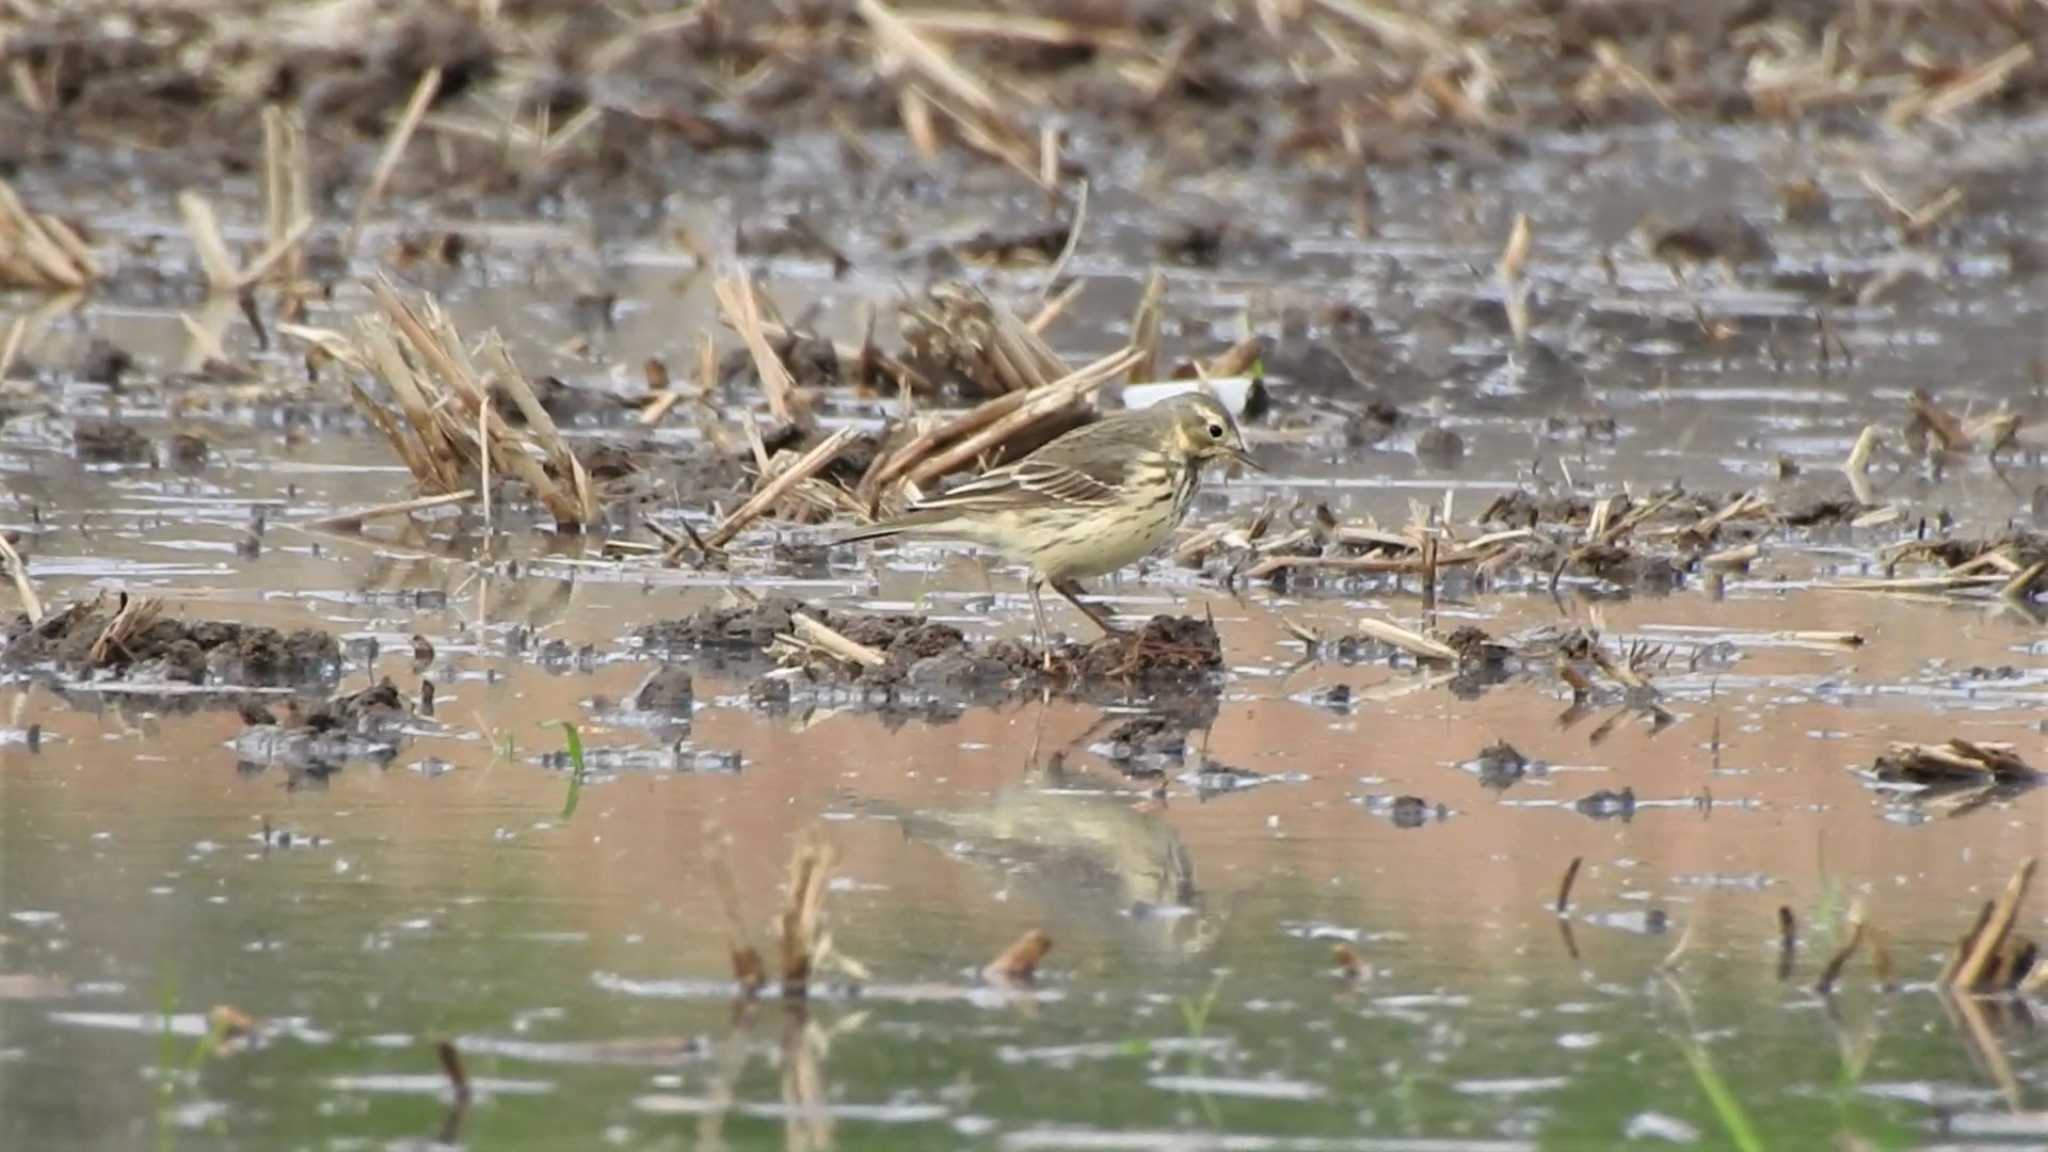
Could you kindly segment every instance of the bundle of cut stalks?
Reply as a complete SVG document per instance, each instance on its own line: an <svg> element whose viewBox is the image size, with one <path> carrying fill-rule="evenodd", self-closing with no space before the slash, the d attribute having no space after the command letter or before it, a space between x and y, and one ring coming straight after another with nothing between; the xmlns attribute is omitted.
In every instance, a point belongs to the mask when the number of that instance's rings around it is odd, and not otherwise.
<svg viewBox="0 0 2048 1152"><path fill-rule="evenodd" d="M2038 781L2041 775L2013 752L2012 745L1971 742L1957 738L1940 745L1893 743L1887 753L1877 758L1873 771L1879 780L1889 783L1933 784L1957 781L1967 782L2028 783Z"/></svg>
<svg viewBox="0 0 2048 1152"><path fill-rule="evenodd" d="M1956 596L1993 590L2001 600L2024 605L2048 574L2048 538L2019 534L1993 541L1915 540L1887 549L1883 555L1888 574L1904 563L1930 560L1942 566L1940 571L1929 575L1842 579L1825 587L1867 592Z"/></svg>
<svg viewBox="0 0 2048 1152"><path fill-rule="evenodd" d="M126 652L127 642L145 630L161 616L164 605L160 598L148 597L132 597L124 592L120 596L118 609L94 642L89 652L88 661L94 667L104 666L118 651ZM100 603L96 598L94 607Z"/></svg>
<svg viewBox="0 0 2048 1152"><path fill-rule="evenodd" d="M0 286L55 291L74 291L86 288L99 279L102 271L81 236L63 221L53 215L31 212L7 182L0 180Z"/></svg>
<svg viewBox="0 0 2048 1152"><path fill-rule="evenodd" d="M1951 818L1963 816L1995 803L2009 800L2041 784L2044 777L2016 754L2011 746L1954 739L1939 745L1895 743L1860 775L1875 788L1897 793L1921 810L1946 812Z"/></svg>
<svg viewBox="0 0 2048 1152"><path fill-rule="evenodd" d="M386 407L352 384L353 397L411 471L419 487L432 496L485 492L493 473L509 475L525 485L563 527L583 527L599 519L601 509L589 476L494 332L482 342L480 367L445 314L430 297L416 310L381 279L369 285L380 311L358 320L357 352L390 390L397 410ZM527 427L514 428L491 407L494 387L513 399Z"/></svg>

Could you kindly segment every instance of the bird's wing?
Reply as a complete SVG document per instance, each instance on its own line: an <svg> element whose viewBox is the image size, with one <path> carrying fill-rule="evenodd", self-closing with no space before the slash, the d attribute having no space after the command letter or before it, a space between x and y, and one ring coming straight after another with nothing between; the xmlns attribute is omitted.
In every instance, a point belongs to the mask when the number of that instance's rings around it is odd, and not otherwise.
<svg viewBox="0 0 2048 1152"><path fill-rule="evenodd" d="M1082 466L1032 458L992 470L975 479L917 504L916 509L999 509L1035 503L1044 500L1072 506L1105 506L1115 504L1124 462L1116 461L1113 467Z"/></svg>

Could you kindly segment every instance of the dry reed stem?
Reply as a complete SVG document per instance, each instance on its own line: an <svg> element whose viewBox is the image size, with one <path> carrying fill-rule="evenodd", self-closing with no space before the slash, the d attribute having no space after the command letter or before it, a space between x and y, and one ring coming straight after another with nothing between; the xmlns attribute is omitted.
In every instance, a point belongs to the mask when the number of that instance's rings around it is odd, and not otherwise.
<svg viewBox="0 0 2048 1152"><path fill-rule="evenodd" d="M2005 86L2013 74L2033 61L2034 51L2032 44L2023 43L2014 46L1994 57L1964 71L1947 82L1933 88L1910 93L1896 100L1885 113L1886 122L1895 127L1904 125L1917 118L1939 121L1947 121L1993 95Z"/></svg>
<svg viewBox="0 0 2048 1152"><path fill-rule="evenodd" d="M1044 386L1068 374L1069 370L1066 364L1036 330L1022 321L1000 301L985 296L998 360L1007 376L1014 377L1013 388L1025 390Z"/></svg>
<svg viewBox="0 0 2048 1152"><path fill-rule="evenodd" d="M210 288L217 293L232 293L236 290L240 272L220 232L218 221L209 202L195 191L187 190L179 194L177 202Z"/></svg>
<svg viewBox="0 0 2048 1152"><path fill-rule="evenodd" d="M2048 570L2048 559L2035 563L2017 575L2009 582L2000 588L1998 595L2003 599L2016 602L2024 602L2030 598L2033 587L2039 582L2044 572Z"/></svg>
<svg viewBox="0 0 2048 1152"><path fill-rule="evenodd" d="M307 528L359 530L367 521L409 514L418 511L466 502L476 497L477 491L464 489L458 491L387 503L331 515L308 522Z"/></svg>
<svg viewBox="0 0 2048 1152"><path fill-rule="evenodd" d="M1038 966L1053 947L1053 940L1044 930L1035 928L1027 932L1003 951L982 970L984 979L992 983L1027 984L1033 980Z"/></svg>
<svg viewBox="0 0 2048 1152"><path fill-rule="evenodd" d="M1032 399L1034 394L1026 391L1013 391L991 398L943 423L934 424L897 449L878 458L861 484L862 493L870 497L926 459L945 444L975 433L1016 412Z"/></svg>
<svg viewBox="0 0 2048 1152"><path fill-rule="evenodd" d="M75 291L88 287L100 278L103 272L84 243L72 229L57 217L30 211L7 181L0 179L0 285L44 290Z"/></svg>
<svg viewBox="0 0 2048 1152"><path fill-rule="evenodd" d="M445 1039L437 1042L436 1049L439 1064L450 1086L454 1100L459 1104L466 1104L471 1098L472 1089L457 1047L453 1042Z"/></svg>
<svg viewBox="0 0 2048 1152"><path fill-rule="evenodd" d="M761 487L735 510L721 521L705 539L705 545L714 550L721 548L752 522L764 514L801 482L813 476L833 461L858 434L851 427L840 429L804 453L786 468L771 477L764 474Z"/></svg>
<svg viewBox="0 0 2048 1152"><path fill-rule="evenodd" d="M558 477L566 477L568 492L562 494L558 488L541 489L534 480L549 481L550 477L523 452L510 452L501 435L492 437L493 451L514 456L514 467L510 470L528 481L556 513L558 522L587 524L599 518L600 509L587 472L515 363L502 339L493 331L485 337L485 353L496 365L495 381L511 398L527 424L529 436L537 444ZM490 393L481 389L473 398L487 431L510 430L490 410ZM434 317L454 340L453 327L432 307ZM458 339L454 346L459 351L461 346ZM571 518L564 520L564 509Z"/></svg>
<svg viewBox="0 0 2048 1152"><path fill-rule="evenodd" d="M1860 900L1852 904L1848 919L1849 936L1840 948L1831 956L1815 986L1816 993L1823 996L1830 995L1849 961L1860 946L1865 936L1865 925Z"/></svg>
<svg viewBox="0 0 2048 1152"><path fill-rule="evenodd" d="M1660 495L1632 509L1618 520L1607 523L1597 532L1589 531L1588 546L1604 547L1615 544L1677 500L1681 493L1672 491ZM1602 519L1611 519L1611 505L1610 514Z"/></svg>
<svg viewBox="0 0 2048 1152"><path fill-rule="evenodd" d="M202 314L205 318L204 322L185 312L178 313L178 320L190 339L187 360L197 365L212 364L231 364L232 360L223 341L224 326L228 317L210 309ZM221 322L218 328L208 325L217 319Z"/></svg>
<svg viewBox="0 0 2048 1152"><path fill-rule="evenodd" d="M1122 30L1045 17L999 12L924 9L902 14L897 18L919 33L928 36L1008 40L1062 47L1091 47L1101 51L1135 52L1143 49L1142 39Z"/></svg>
<svg viewBox="0 0 2048 1152"><path fill-rule="evenodd" d="M1531 225L1526 213L1517 213L1510 235L1497 266L1497 273L1513 339L1517 345L1524 343L1529 329L1528 290L1522 273L1533 245Z"/></svg>
<svg viewBox="0 0 2048 1152"><path fill-rule="evenodd" d="M1005 112L996 97L977 79L956 64L948 53L920 34L918 29L878 0L858 0L856 11L868 24L881 45L897 55L938 88L948 93L972 110L1000 120Z"/></svg>
<svg viewBox="0 0 2048 1152"><path fill-rule="evenodd" d="M932 114L932 105L917 87L905 87L898 96L899 114L904 126L906 135L921 160L928 165L936 164L941 154L941 148Z"/></svg>
<svg viewBox="0 0 2048 1152"><path fill-rule="evenodd" d="M1867 474L1871 458L1882 439L1882 429L1874 424L1865 426L1844 465L1844 470L1852 475L1858 476Z"/></svg>
<svg viewBox="0 0 2048 1152"><path fill-rule="evenodd" d="M766 984L765 966L758 951L751 941L730 863L730 843L727 837L706 833L705 859L713 887L718 896L728 935L728 944L735 980L739 984L743 998L750 999Z"/></svg>
<svg viewBox="0 0 2048 1152"><path fill-rule="evenodd" d="M1085 281L1075 280L1049 299L1045 300L1037 312L1026 324L1031 332L1041 336L1065 311L1085 288Z"/></svg>
<svg viewBox="0 0 2048 1152"><path fill-rule="evenodd" d="M1413 555L1396 557L1374 556L1303 556L1281 555L1269 556L1245 572L1249 579L1258 579L1278 571L1296 568L1306 568L1379 573L1420 573L1426 569L1424 557L1418 551ZM1509 544L1534 537L1533 530L1517 529L1493 535L1450 552L1439 552L1434 561L1437 569L1483 563L1505 553ZM1402 540L1403 544L1413 549L1413 541Z"/></svg>
<svg viewBox="0 0 2048 1152"><path fill-rule="evenodd" d="M1982 575L1958 575L1946 574L1922 577L1878 578L1847 578L1816 586L1830 590L1864 592L1906 592L1951 591L1970 588L2003 586L2010 579L2003 574L1993 573Z"/></svg>
<svg viewBox="0 0 2048 1152"><path fill-rule="evenodd" d="M1945 988L1951 985L1974 941L1984 930L1990 919L1993 906L1992 901L1986 901L1981 904L1972 926L1959 940L1955 949L1949 956L1935 982L1936 986Z"/></svg>
<svg viewBox="0 0 2048 1152"><path fill-rule="evenodd" d="M1062 276L1078 248L1085 222L1091 184L1084 178L1078 182L1074 214L1066 240L1048 272L1039 292L1039 298L1042 306ZM1057 178L1057 169L1056 165L1047 180L1051 182ZM1034 330L1039 330L1034 323Z"/></svg>
<svg viewBox="0 0 2048 1152"><path fill-rule="evenodd" d="M277 105L268 105L263 112L266 233L272 246L291 254L280 259L275 269L280 279L295 284L303 274L303 253L289 239L298 221L311 219L308 165L302 130L296 116Z"/></svg>
<svg viewBox="0 0 2048 1152"><path fill-rule="evenodd" d="M218 220L209 201L196 192L188 190L179 195L178 204L212 294L233 296L261 282L290 256L296 253L312 226L310 217L300 216L284 226L246 266L238 266L220 231Z"/></svg>
<svg viewBox="0 0 2048 1152"><path fill-rule="evenodd" d="M650 357L644 362L643 369L650 399L642 409L637 421L643 426L652 426L660 423L676 405L692 394L676 386L665 364L659 359Z"/></svg>
<svg viewBox="0 0 2048 1152"><path fill-rule="evenodd" d="M1956 1019L1969 1044L1970 1049L1985 1074L1998 1085L2010 1110L2017 1115L2023 1112L2022 1090L1997 1032L1992 1027L1984 1006L1971 996L1954 994L1945 988L1938 994L1942 1004Z"/></svg>
<svg viewBox="0 0 2048 1152"><path fill-rule="evenodd" d="M365 221L380 201L385 188L401 160L407 145L439 90L442 78L442 68L434 65L423 72L381 152L368 184L358 204L343 244L344 256L354 254Z"/></svg>
<svg viewBox="0 0 2048 1152"><path fill-rule="evenodd" d="M887 658L882 652L870 646L858 643L813 617L800 612L791 614L795 635L777 638L791 640L804 647L823 651L841 660L866 668L880 667L887 663Z"/></svg>
<svg viewBox="0 0 2048 1152"><path fill-rule="evenodd" d="M1254 335L1245 337L1206 362L1198 365L1198 374L1210 378L1229 378L1246 374L1259 362L1264 346L1264 340Z"/></svg>
<svg viewBox="0 0 2048 1152"><path fill-rule="evenodd" d="M344 334L335 330L287 322L276 324L275 332L303 341L325 355L355 371L368 371L368 366L362 359L359 348Z"/></svg>
<svg viewBox="0 0 2048 1152"><path fill-rule="evenodd" d="M1151 271L1133 317L1131 343L1139 357L1130 367L1128 379L1132 385L1156 379L1158 352L1164 311L1165 277L1158 268Z"/></svg>
<svg viewBox="0 0 2048 1152"><path fill-rule="evenodd" d="M723 317L741 338L753 360L770 413L778 420L796 424L804 410L793 377L768 342L757 296L751 277L742 272L721 277L713 286Z"/></svg>
<svg viewBox="0 0 2048 1152"><path fill-rule="evenodd" d="M2037 858L2028 858L2016 871L2001 894L1991 905L1989 915L1959 948L1960 960L1947 975L1946 984L1960 991L1969 992L1981 991L1988 968L2010 935L2021 905L2031 884L2037 865Z"/></svg>
<svg viewBox="0 0 2048 1152"><path fill-rule="evenodd" d="M963 142L1014 167L1036 184L1042 181L1028 133L1011 117L1003 102L983 82L960 66L950 53L921 34L916 27L878 0L858 0L855 11L865 20L875 38L881 74L890 76L900 60L928 89L914 82L905 85L899 96L906 128L927 162L937 155L936 135L928 116L935 108L953 120Z"/></svg>
<svg viewBox="0 0 2048 1152"><path fill-rule="evenodd" d="M1039 421L1088 396L1108 380L1133 365L1137 352L1128 346L1029 393L1015 409L924 460L908 473L911 482L921 485L957 469L998 446Z"/></svg>
<svg viewBox="0 0 2048 1152"><path fill-rule="evenodd" d="M4 532L0 532L0 561L4 561L5 566L31 625L40 624L44 614L44 608L29 578L26 564Z"/></svg>
<svg viewBox="0 0 2048 1152"><path fill-rule="evenodd" d="M488 554L493 523L492 510L492 494L490 468L490 453L484 451L479 458L479 481L477 491L481 498L485 540L485 550ZM492 415L492 406L487 393L484 401L479 407L476 437L479 444L488 443L488 432Z"/></svg>
<svg viewBox="0 0 2048 1152"><path fill-rule="evenodd" d="M785 1013L781 1066L781 1084L784 1113L784 1152L834 1152L833 1114L828 1102L823 1057L830 1041L825 1031L800 1010Z"/></svg>
<svg viewBox="0 0 2048 1152"><path fill-rule="evenodd" d="M1708 568L1725 570L1746 568L1749 564L1760 558L1762 550L1759 544L1753 542L1743 545L1729 548L1710 554L1703 559L1702 563Z"/></svg>
<svg viewBox="0 0 2048 1152"><path fill-rule="evenodd" d="M1356 631L1369 638L1405 651L1419 659L1454 663L1458 658L1457 652L1441 642L1390 622L1371 617L1360 617L1356 624Z"/></svg>
<svg viewBox="0 0 2048 1152"><path fill-rule="evenodd" d="M1443 57L1459 55L1461 51L1460 43L1427 21L1389 6L1365 0L1317 0L1324 9L1363 28L1392 48L1419 50L1431 56Z"/></svg>
<svg viewBox="0 0 2048 1152"><path fill-rule="evenodd" d="M806 834L795 847L789 866L789 888L784 909L779 919L782 991L785 999L804 999L808 994L810 977L823 948L822 921L823 904L833 862L830 846L813 834Z"/></svg>
<svg viewBox="0 0 2048 1152"><path fill-rule="evenodd" d="M1608 656L1596 638L1589 646L1589 656L1593 663L1608 677L1626 688L1641 690L1649 687L1649 683L1626 662L1617 663Z"/></svg>
<svg viewBox="0 0 2048 1152"><path fill-rule="evenodd" d="M0 341L0 384L4 384L19 352L25 342L30 319L26 316L17 316L9 327L6 337Z"/></svg>
<svg viewBox="0 0 2048 1152"><path fill-rule="evenodd" d="M1559 916L1563 916L1568 912L1570 905L1570 898L1583 863L1583 858L1575 855L1569 863L1560 883L1559 889L1554 904L1554 911Z"/></svg>

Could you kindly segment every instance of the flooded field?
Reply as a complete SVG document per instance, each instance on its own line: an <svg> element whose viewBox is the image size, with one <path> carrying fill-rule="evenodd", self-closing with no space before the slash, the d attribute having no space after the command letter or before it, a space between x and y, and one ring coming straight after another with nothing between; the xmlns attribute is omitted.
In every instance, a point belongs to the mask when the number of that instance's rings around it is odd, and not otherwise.
<svg viewBox="0 0 2048 1152"><path fill-rule="evenodd" d="M1343 176L1266 151L1218 164L1088 114L1064 119L1053 193L984 156L854 120L779 132L761 147L658 150L627 170L470 181L448 105L424 121L388 191L352 219L380 140L357 141L294 233L256 152L59 136L0 150L21 203L89 225L98 274L84 291L31 282L0 295L0 527L21 559L0 584L0 1148L699 1148L1483 1152L1527 1148L2008 1148L2048 1146L2031 880L2048 758L2048 475L2039 425L2048 378L2048 115L1986 108L1963 130L1670 117L1433 135ZM1105 412L1145 403L1186 363L1213 375L1262 471L1213 471L1172 544L1090 589L1138 638L1107 638L1057 598L1041 648L1022 566L957 546L829 546L891 499L889 454L1005 391L991 346L1040 332L1058 377L1133 348L1099 393ZM428 378L436 350L525 377L544 419L500 391L448 485L407 466L400 367ZM236 261L299 261L310 292L257 276L225 293L181 190L201 188ZM751 326L793 378L782 393L740 334ZM458 387L435 403L480 427Z"/></svg>

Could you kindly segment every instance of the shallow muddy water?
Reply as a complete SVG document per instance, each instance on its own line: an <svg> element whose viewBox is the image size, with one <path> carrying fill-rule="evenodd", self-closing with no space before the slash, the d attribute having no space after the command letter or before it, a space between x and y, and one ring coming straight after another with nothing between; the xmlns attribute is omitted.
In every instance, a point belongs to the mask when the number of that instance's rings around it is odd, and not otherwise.
<svg viewBox="0 0 2048 1152"><path fill-rule="evenodd" d="M1214 616L1229 671L1211 691L1160 699L1024 693L973 706L944 692L882 709L856 694L769 705L753 686L766 663L650 651L635 631L730 599L729 584L844 609L920 610L980 638L1030 630L1019 571L936 549L773 563L770 528L747 536L731 574L605 558L598 543L498 524L485 566L475 517L330 533L309 520L411 495L410 478L332 384L304 385L292 353L261 350L236 310L218 315L227 344L300 395L156 382L185 363L190 298L116 277L102 294L32 324L15 391L55 402L0 428L1 523L22 533L36 587L52 605L112 590L163 596L172 614L334 632L344 655L336 691L434 681L436 701L384 755L310 764L254 756L235 697L17 672L0 681L0 1146L12 1149L473 1147L1466 1150L1680 1144L1769 1148L2042 1146L2045 1042L2023 997L1961 1000L1933 987L1948 950L2042 839L2042 796L2024 792L1957 815L1872 790L1858 774L1894 742L1994 741L2048 768L2048 634L2020 605L1834 588L1915 532L1990 537L2048 516L2037 435L2003 459L1878 465L1875 497L1902 510L1892 523L1774 534L1750 573L1653 592L1578 578L1445 586L1437 623L1523 638L1592 626L1610 647L1659 645L1657 713L1607 694L1581 709L1541 668L1474 683L1385 654L1311 661L1289 623L1337 636L1360 614L1421 620L1413 578L1235 585L1160 560L1103 587L1118 613ZM1656 131L1532 139L1529 154L1380 174L1371 238L1307 179L1159 177L1105 160L1075 272L1090 285L1050 338L1075 363L1119 344L1162 234L1179 220L1231 221L1219 267L1170 272L1168 350L1206 353L1253 325L1276 334L1272 416L1247 431L1269 474L1212 484L1189 527L1296 495L1389 527L1446 498L1460 522L1516 487L1828 490L1866 423L1896 428L1916 387L1957 413L2039 412L2044 278L2026 248L2048 225L2039 122L2015 121L1934 156L1925 145L1794 148L1778 135ZM372 255L405 228L473 231L469 263L422 278L469 333L498 327L527 371L634 395L646 356L686 365L714 315L709 282L659 237L681 223L707 236L800 205L854 264L847 278L799 258L756 262L771 297L840 340L859 339L861 307L930 277L923 238L972 233L1043 209L954 172L938 193L833 187L814 165L822 146L751 167L686 170L645 220L498 228L414 219L371 230ZM795 838L817 828L838 857L827 909L834 948L867 974L829 968L808 1004L734 1005L724 915L706 844L726 838L744 919L765 932ZM1626 238L1649 210L1677 218L1733 212L1768 225L1777 255L1732 286L1711 271L1687 288ZM212 441L200 468L80 463L70 445L80 413ZM1938 246L1903 253L1860 168L1921 192L1935 161L1971 204ZM1533 216L1536 351L1512 352L1491 271L1516 210ZM1326 415L1384 398L1410 418L1385 439L1355 447L1298 415L1335 398ZM1029 928L1055 941L1035 986L999 990L977 971ZM1828 997L1812 992L1855 907L1881 938L1887 977L1859 950ZM1772 185L1793 174L1817 180L1833 202L1826 225L1779 225ZM693 703L659 717L629 706L663 658L688 667ZM75 378L94 337L133 353L138 383L112 389ZM113 194L111 232L173 232L155 191ZM1134 754L1111 730L1147 714L1187 738ZM225 1004L257 1020L255 1034L210 1052L208 1011ZM1371 316L1371 332L1285 329L1340 301ZM1311 380L1304 345L1342 349L1356 383ZM1474 761L1502 740L1533 762L1516 779L1482 776ZM345 329L366 296L346 284L307 323ZM1849 290L1823 307L1848 354L1819 355L1817 282ZM625 438L629 414L570 422L578 445ZM1043 270L976 272L992 289L1031 299ZM474 1096L455 1108L436 1045L458 1049ZM579 787L561 756L564 720L579 727L590 769ZM578 319L574 296L615 294L609 327ZM683 492L652 515L701 517L708 500ZM696 434L678 419L643 442L685 448ZM1463 451L1416 450L1428 429L1455 431ZM1897 267L1898 287L1858 305L1853 292ZM825 406L826 421L875 419L865 402ZM1798 925L1790 961L1781 956L1780 908ZM2016 931L2044 933L2038 898ZM1340 942L1364 970L1337 975Z"/></svg>

